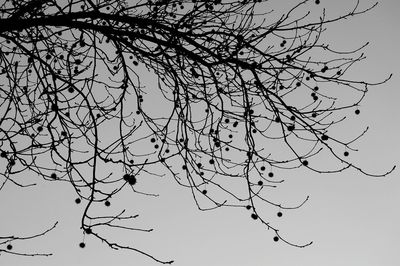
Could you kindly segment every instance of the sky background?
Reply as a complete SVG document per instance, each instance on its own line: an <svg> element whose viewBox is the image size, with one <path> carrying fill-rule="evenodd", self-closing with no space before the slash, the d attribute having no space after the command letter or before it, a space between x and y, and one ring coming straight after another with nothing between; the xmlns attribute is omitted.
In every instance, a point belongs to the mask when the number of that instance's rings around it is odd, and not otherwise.
<svg viewBox="0 0 400 266"><path fill-rule="evenodd" d="M192 266L209 265L213 266L266 265L282 266L297 265L318 266L348 265L357 266L396 266L400 265L400 181L398 170L386 178L372 178L351 170L339 174L323 175L301 170L295 170L281 173L286 180L275 196L287 203L297 203L310 194L309 202L298 210L284 212L281 218L276 217L275 210L270 212L272 222L278 225L283 236L299 244L314 241L313 245L303 249L295 248L280 242L272 241L274 234L259 223L251 219L248 210L221 208L214 211L204 212L198 211L189 190L177 186L173 180L165 178L157 189L158 198L137 198L128 193L112 204L124 204L133 214L139 209L138 225L156 229L151 233L119 233L113 236L165 260L175 259L175 266ZM354 48L368 41L370 45L365 49L367 59L353 70L354 79L381 80L392 72L394 77L384 85L372 87L361 107L361 113L358 117L349 113L350 121L338 127L345 136L352 136L370 125L370 130L357 144L361 151L349 157L367 171L381 173L395 165L400 165L400 141L398 137L400 108L399 99L400 70L399 65L400 59L399 46L400 4L399 0L381 0L377 8L366 14L329 27L324 37L333 45L339 48ZM10 186L0 193L0 235L16 234L21 235L37 232L53 224L56 220L60 221L57 229L44 237L30 241L14 243L15 251L54 252L52 257L25 257L5 255L0 255L0 265L30 266L40 265L81 266L132 265L151 266L159 264L144 256L130 251L113 251L97 240L85 239L86 248L82 249L77 246L84 239L79 229L80 217L83 207L75 204L73 190L62 184L45 184L34 188L22 190ZM326 7L328 16L338 14L352 7L352 0L322 0L319 8ZM361 6L368 7L373 1L361 0Z"/></svg>

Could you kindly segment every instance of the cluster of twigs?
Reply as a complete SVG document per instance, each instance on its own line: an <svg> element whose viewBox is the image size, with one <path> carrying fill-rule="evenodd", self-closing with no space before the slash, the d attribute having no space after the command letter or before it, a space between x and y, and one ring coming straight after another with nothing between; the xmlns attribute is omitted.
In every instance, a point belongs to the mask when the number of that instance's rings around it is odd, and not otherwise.
<svg viewBox="0 0 400 266"><path fill-rule="evenodd" d="M361 52L365 45L356 50L341 52L319 42L327 24L365 13L375 6L360 10L358 1L354 8L340 17L328 18L318 5L319 1L301 1L274 20L273 1L191 1L49 0L15 1L6 0L0 7L0 145L2 188L9 183L22 187L32 186L17 178L19 173L30 171L48 181L66 182L74 187L77 195L76 203L85 203L81 226L83 231L102 240L112 248L135 250L160 262L166 263L139 249L112 242L101 234L105 227L145 231L151 230L122 226L119 222L136 218L124 212L103 215L91 210L100 203L110 206L111 199L123 189L131 187L134 193L157 196L134 188L141 177L148 174L161 175L154 171L156 165L163 165L179 184L190 189L199 209L206 210L226 206L247 208L252 218L260 221L275 232L274 241L282 240L291 245L302 247L311 244L298 245L281 237L278 229L257 211L257 204L268 204L278 209L299 208L308 198L296 206L286 206L269 200L267 192L282 182L275 174L277 169L296 169L302 167L319 173L338 172L351 168L372 176L385 176L393 170L377 175L365 172L348 160L349 153L355 150L351 144L364 134L352 140L330 134L330 129L345 119L344 112L360 112L358 106L372 83L348 79L345 73L365 57ZM332 170L320 169L312 161L322 154L329 157L336 168ZM332 85L341 89L350 101L343 101ZM285 153L283 158L274 155L273 144ZM120 171L103 171L111 165L119 166ZM15 238L7 238L0 244L9 244ZM156 82L146 84L143 80L155 78ZM157 100L163 103L157 115ZM235 186L243 188L239 194Z"/></svg>

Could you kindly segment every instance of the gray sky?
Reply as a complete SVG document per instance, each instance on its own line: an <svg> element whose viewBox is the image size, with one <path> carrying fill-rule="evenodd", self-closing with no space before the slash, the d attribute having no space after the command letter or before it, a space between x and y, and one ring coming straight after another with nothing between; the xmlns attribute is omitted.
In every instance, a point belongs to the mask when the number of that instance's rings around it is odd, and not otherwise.
<svg viewBox="0 0 400 266"><path fill-rule="evenodd" d="M272 241L274 234L249 217L250 213L244 210L223 208L208 212L199 212L192 199L190 191L177 186L172 180L164 179L157 188L158 198L133 197L128 193L122 194L117 203L132 207L130 211L141 215L137 220L139 225L156 229L151 233L119 233L113 236L146 251L162 259L172 259L176 261L173 265L182 266L213 265L217 266L266 265L285 266L298 265L317 266L352 265L373 266L377 265L390 266L400 265L400 230L398 226L400 222L400 180L398 171L385 178L375 178L364 176L354 171L331 175L319 175L306 171L295 170L280 173L287 181L274 195L288 203L297 203L310 194L309 202L298 210L284 212L281 218L275 217L276 210L269 210L271 222L278 225L283 236L297 243L315 242L310 247L300 249ZM366 126L371 126L370 131L356 144L360 151L350 157L367 171L382 172L400 163L400 141L398 137L400 107L398 103L400 78L399 68L400 54L397 49L400 42L399 25L400 2L396 0L382 0L376 9L367 14L338 24L329 28L325 36L333 46L354 48L370 40L370 44L365 50L368 58L354 69L354 77L374 81L380 80L390 73L395 74L388 83L371 89L361 107L361 114L353 117L340 128L344 135L354 136ZM16 250L52 251L54 255L47 258L0 255L0 265L42 265L79 266L134 265L149 266L158 265L154 261L133 252L111 250L105 245L87 237L85 250L78 247L83 235L79 229L81 207L74 203L74 195L72 189L62 185L49 184L27 190L17 190L10 186L0 194L0 208L2 212L0 223L0 236L11 233L28 234L44 228L59 219L59 227L44 238L14 245ZM329 16L351 7L350 0L322 0L321 7L326 7ZM361 0L361 6L367 6L374 1Z"/></svg>

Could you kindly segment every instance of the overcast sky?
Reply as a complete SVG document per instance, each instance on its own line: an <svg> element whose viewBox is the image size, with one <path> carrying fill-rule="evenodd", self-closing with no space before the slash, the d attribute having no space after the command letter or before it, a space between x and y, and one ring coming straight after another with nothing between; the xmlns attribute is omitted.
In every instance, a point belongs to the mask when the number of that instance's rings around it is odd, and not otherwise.
<svg viewBox="0 0 400 266"><path fill-rule="evenodd" d="M280 219L271 211L271 221L278 224L283 236L297 243L315 242L310 247L299 249L272 240L274 234L249 217L249 213L244 210L223 208L208 212L198 212L189 190L177 186L172 180L164 179L157 190L159 198L131 198L128 192L115 204L126 204L132 213L142 209L138 224L156 229L151 233L123 234L115 236L162 259L174 259L176 266L198 266L202 265L219 266L265 265L284 266L300 265L315 266L359 265L366 266L400 266L400 180L398 171L385 178L373 178L351 171L333 175L319 175L309 172L296 170L284 172L284 177L287 181L278 194L288 203L295 203L310 195L308 203L298 210L285 212ZM352 159L367 170L373 172L383 172L400 163L399 116L400 55L399 50L400 1L396 0L381 0L377 8L365 15L351 19L329 28L326 37L335 47L353 47L371 41L365 51L368 58L353 71L355 78L377 81L392 73L393 77L388 83L371 89L361 107L361 115L351 117L352 121L340 127L344 135L362 131L365 126L371 126L370 131L356 145L361 150ZM64 185L49 184L26 190L16 190L11 186L0 193L0 235L15 234L29 234L45 228L57 220L60 221L58 228L43 238L24 243L15 243L15 250L52 251L54 255L46 258L0 255L0 265L31 266L39 265L80 266L132 265L151 266L158 264L142 255L132 252L110 250L107 246L89 237L85 238L86 248L82 249L77 246L83 239L79 229L82 207L75 204L73 190ZM338 14L352 6L349 0L322 0L320 7L326 7L329 15ZM361 6L368 7L373 1L361 0Z"/></svg>

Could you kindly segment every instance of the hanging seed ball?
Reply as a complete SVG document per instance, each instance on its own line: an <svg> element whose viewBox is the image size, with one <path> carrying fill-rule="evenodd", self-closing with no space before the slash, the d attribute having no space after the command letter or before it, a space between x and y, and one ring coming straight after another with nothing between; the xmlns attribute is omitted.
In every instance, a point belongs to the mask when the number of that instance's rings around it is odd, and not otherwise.
<svg viewBox="0 0 400 266"><path fill-rule="evenodd" d="M252 213L251 216L252 219L256 220L258 217L258 215L254 213Z"/></svg>
<svg viewBox="0 0 400 266"><path fill-rule="evenodd" d="M349 156L349 152L347 151L345 151L344 154L344 156L347 156L345 157Z"/></svg>
<svg viewBox="0 0 400 266"><path fill-rule="evenodd" d="M131 185L133 186L134 185L137 183L137 180L135 176L133 175L129 175L129 178L127 182Z"/></svg>
<svg viewBox="0 0 400 266"><path fill-rule="evenodd" d="M10 244L9 244L6 246L7 250L12 250L13 246Z"/></svg>
<svg viewBox="0 0 400 266"><path fill-rule="evenodd" d="M250 210L252 208L251 205L247 205L246 208L248 210Z"/></svg>
<svg viewBox="0 0 400 266"><path fill-rule="evenodd" d="M272 239L276 242L279 241L279 237L277 236L276 236Z"/></svg>
<svg viewBox="0 0 400 266"><path fill-rule="evenodd" d="M271 177L275 176L274 175L274 173L273 172L269 172L268 176Z"/></svg>
<svg viewBox="0 0 400 266"><path fill-rule="evenodd" d="M295 126L293 125L289 125L287 128L288 131L293 131L295 128Z"/></svg>
<svg viewBox="0 0 400 266"><path fill-rule="evenodd" d="M80 198L76 198L75 201L76 204L80 204L81 203L81 199Z"/></svg>
<svg viewBox="0 0 400 266"><path fill-rule="evenodd" d="M129 185L134 186L132 185L136 184L137 179L136 178L134 175L126 174L124 174L123 178L125 181L129 183Z"/></svg>
<svg viewBox="0 0 400 266"><path fill-rule="evenodd" d="M283 213L282 215L282 212L279 211L277 214L278 217L282 217Z"/></svg>
<svg viewBox="0 0 400 266"><path fill-rule="evenodd" d="M82 243L79 243L79 247L81 248L85 248L85 246L86 246L84 242L80 242Z"/></svg>

